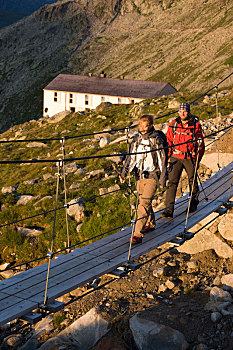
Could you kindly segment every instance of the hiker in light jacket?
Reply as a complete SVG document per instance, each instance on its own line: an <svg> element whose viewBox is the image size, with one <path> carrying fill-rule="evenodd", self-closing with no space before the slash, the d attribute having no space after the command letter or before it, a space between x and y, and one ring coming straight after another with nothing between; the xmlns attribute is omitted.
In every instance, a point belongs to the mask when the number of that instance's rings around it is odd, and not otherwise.
<svg viewBox="0 0 233 350"><path fill-rule="evenodd" d="M138 154L128 155L126 158L121 175L121 182L124 183L128 172L134 170L137 190L139 197L139 201L137 211L137 220L134 235L132 238L132 243L142 243L143 232L144 233L155 229L155 220L152 205L152 199L157 188L161 188L165 187L167 158L166 153L164 149L158 150L158 149L163 148L163 140L161 137L161 131L154 130L153 121L153 115L144 115L139 119L138 130L139 132L135 136L131 144L129 153L134 153L138 152Z"/></svg>
<svg viewBox="0 0 233 350"><path fill-rule="evenodd" d="M205 150L202 129L197 117L190 114L190 105L185 102L180 104L179 109L179 117L178 117L170 123L166 136L167 136L167 140L170 147L168 156L169 158L168 162L169 166L168 177L168 183L165 203L166 209L159 216L171 219L173 215L175 199L178 185L184 167L188 176L190 193L191 191L194 179L194 186L190 206L189 212L193 212L197 210L199 190L197 180L197 176L194 177L196 162L200 162ZM177 146L176 144L182 144ZM184 142L191 141L188 143Z"/></svg>

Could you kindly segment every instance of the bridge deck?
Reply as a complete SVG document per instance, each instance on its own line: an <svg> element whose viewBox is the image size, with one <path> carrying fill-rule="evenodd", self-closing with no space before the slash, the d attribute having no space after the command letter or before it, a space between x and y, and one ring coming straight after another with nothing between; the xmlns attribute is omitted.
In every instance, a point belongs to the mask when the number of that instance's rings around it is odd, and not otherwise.
<svg viewBox="0 0 233 350"><path fill-rule="evenodd" d="M62 255L51 261L50 274L48 288L48 302L52 301L56 298L83 285L96 278L112 271L116 268L123 265L127 262L131 227L125 229L84 247L75 249L74 251L66 255ZM43 304L47 272L47 263L26 271L0 282L0 326L31 311ZM160 246L183 233L186 215L187 201L187 196L177 200L173 219L169 220L162 218L156 212L156 230L146 234L143 239L143 243L132 247L131 257L134 259ZM209 201L205 201L203 191L199 196L200 203L197 211L189 216L187 227L188 230L227 201L232 177L233 162L208 180L202 184Z"/></svg>

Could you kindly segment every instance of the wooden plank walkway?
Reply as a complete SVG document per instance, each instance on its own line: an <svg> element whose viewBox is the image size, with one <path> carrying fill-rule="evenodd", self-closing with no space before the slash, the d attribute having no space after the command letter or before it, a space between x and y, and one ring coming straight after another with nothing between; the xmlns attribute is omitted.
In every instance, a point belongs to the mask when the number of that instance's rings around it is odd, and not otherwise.
<svg viewBox="0 0 233 350"><path fill-rule="evenodd" d="M58 297L83 285L90 281L114 270L114 269L127 263L129 244L129 240L131 233L131 228L127 227L120 231L107 237L81 248L77 248L72 252L66 255L62 255L51 261L50 275L48 287L48 302L52 301ZM0 282L0 325L22 316L43 304L47 272L47 263L26 271ZM155 213L156 221L156 230L148 233L144 236L143 243L132 247L131 258L134 259L160 246L183 233L186 215L186 210L189 197L185 196L176 201L174 216L172 220L159 218L159 212ZM197 211L189 216L187 227L189 229L206 217L227 201L232 178L233 162L202 184L208 198L207 202L202 191L199 197L200 202Z"/></svg>

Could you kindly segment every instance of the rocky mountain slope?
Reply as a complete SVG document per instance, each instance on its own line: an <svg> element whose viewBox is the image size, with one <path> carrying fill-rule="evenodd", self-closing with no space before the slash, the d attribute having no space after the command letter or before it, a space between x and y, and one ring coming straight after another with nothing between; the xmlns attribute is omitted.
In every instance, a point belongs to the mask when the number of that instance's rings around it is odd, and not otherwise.
<svg viewBox="0 0 233 350"><path fill-rule="evenodd" d="M63 0L53 4L47 5L15 24L0 31L0 64L1 98L2 104L1 111L0 128L5 131L10 125L32 119L36 119L42 115L42 88L59 73L87 74L90 70L93 74L99 74L103 69L110 78L124 74L126 78L167 81L174 85L179 90L201 91L210 87L232 72L232 20L233 8L231 0L163 0L159 1L145 0ZM233 80L228 79L224 86L229 86Z"/></svg>
<svg viewBox="0 0 233 350"><path fill-rule="evenodd" d="M67 304L64 310L49 316L40 323L32 327L27 325L21 330L24 323L20 320L13 321L0 329L0 349L39 349L43 350L80 348L80 334L83 342L90 341L88 348L95 350L150 350L149 345L141 346L137 335L141 333L141 339L154 348L165 350L171 349L208 350L232 350L233 282L233 236L232 232L233 212L232 207L226 214L220 215L214 213L194 227L195 237L180 247L166 253L167 244L139 258L140 262L144 262L156 255L165 252L157 259L149 262L139 270L94 292L90 295L84 296L90 289L110 280L111 276L104 276L93 284L79 288L61 297L61 301L68 303L83 295L83 298L71 304ZM43 118L13 127L1 135L1 141L22 140L20 143L0 143L1 160L20 159L59 159L61 155L60 137L71 136L65 143L66 157L72 157L123 152L127 149L125 131L106 133L102 135L86 136L76 139L72 137L113 127L118 128L128 125L137 125L139 114L150 113L155 115L164 114L175 109L178 104L189 96L177 93L176 95L147 100L135 105L102 105L92 112L58 115L51 118ZM2 165L0 176L0 221L1 225L30 216L29 220L21 221L10 226L1 227L0 238L0 279L8 278L20 270L1 271L8 267L46 254L50 243L54 214L36 215L55 207L56 167L52 163L40 164L16 164ZM70 238L73 244L130 220L129 197L126 192L121 190L111 163L121 167L122 158L114 156L107 159L73 162L66 165L66 180L68 201L82 197L84 200L69 217ZM196 105L192 107L192 112L203 119L212 118L201 121L204 132L208 134L233 124L232 105L233 89L221 91L219 100L220 114L216 117L214 94L200 99ZM210 144L206 153L216 154L220 151L220 165L223 166L223 155L228 154L229 161L232 151L233 133L230 131L213 144L210 138L205 144ZM66 236L64 212L58 211L56 221L56 235L54 243L54 250L62 248L66 245ZM98 307L111 331L103 338L96 336L98 316L90 317L90 313L86 314L93 306ZM201 164L199 173L202 183L212 175L212 170ZM63 180L59 187L58 208L64 204ZM168 126L167 117L157 121L156 128L165 130ZM50 137L58 139L47 142L31 142L34 139ZM95 195L106 193L111 190L120 190L114 194L95 199ZM184 175L182 183L183 191L187 190L187 177ZM152 201L156 211L159 198ZM69 329L64 329L78 319ZM152 335L159 330L159 337ZM212 164L217 162L217 154ZM139 332L137 323L143 331ZM95 346L96 341L100 338L99 343ZM132 130L131 137L136 130ZM25 265L19 269L26 269Z"/></svg>

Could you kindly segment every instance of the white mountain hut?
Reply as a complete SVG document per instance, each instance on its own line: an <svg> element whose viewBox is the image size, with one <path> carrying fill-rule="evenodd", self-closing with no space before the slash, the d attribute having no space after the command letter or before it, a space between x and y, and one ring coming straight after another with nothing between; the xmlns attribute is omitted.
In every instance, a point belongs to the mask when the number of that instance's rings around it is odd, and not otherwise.
<svg viewBox="0 0 233 350"><path fill-rule="evenodd" d="M60 74L44 88L44 96L43 115L53 116L53 115L63 111L69 111L74 112L83 111L87 109L95 109L101 102L110 102L113 104L133 104L139 102L144 99L173 94L178 91L167 82L158 82L135 80L122 79L110 78L106 78L105 74L102 74L98 77L90 75L86 76Z"/></svg>

